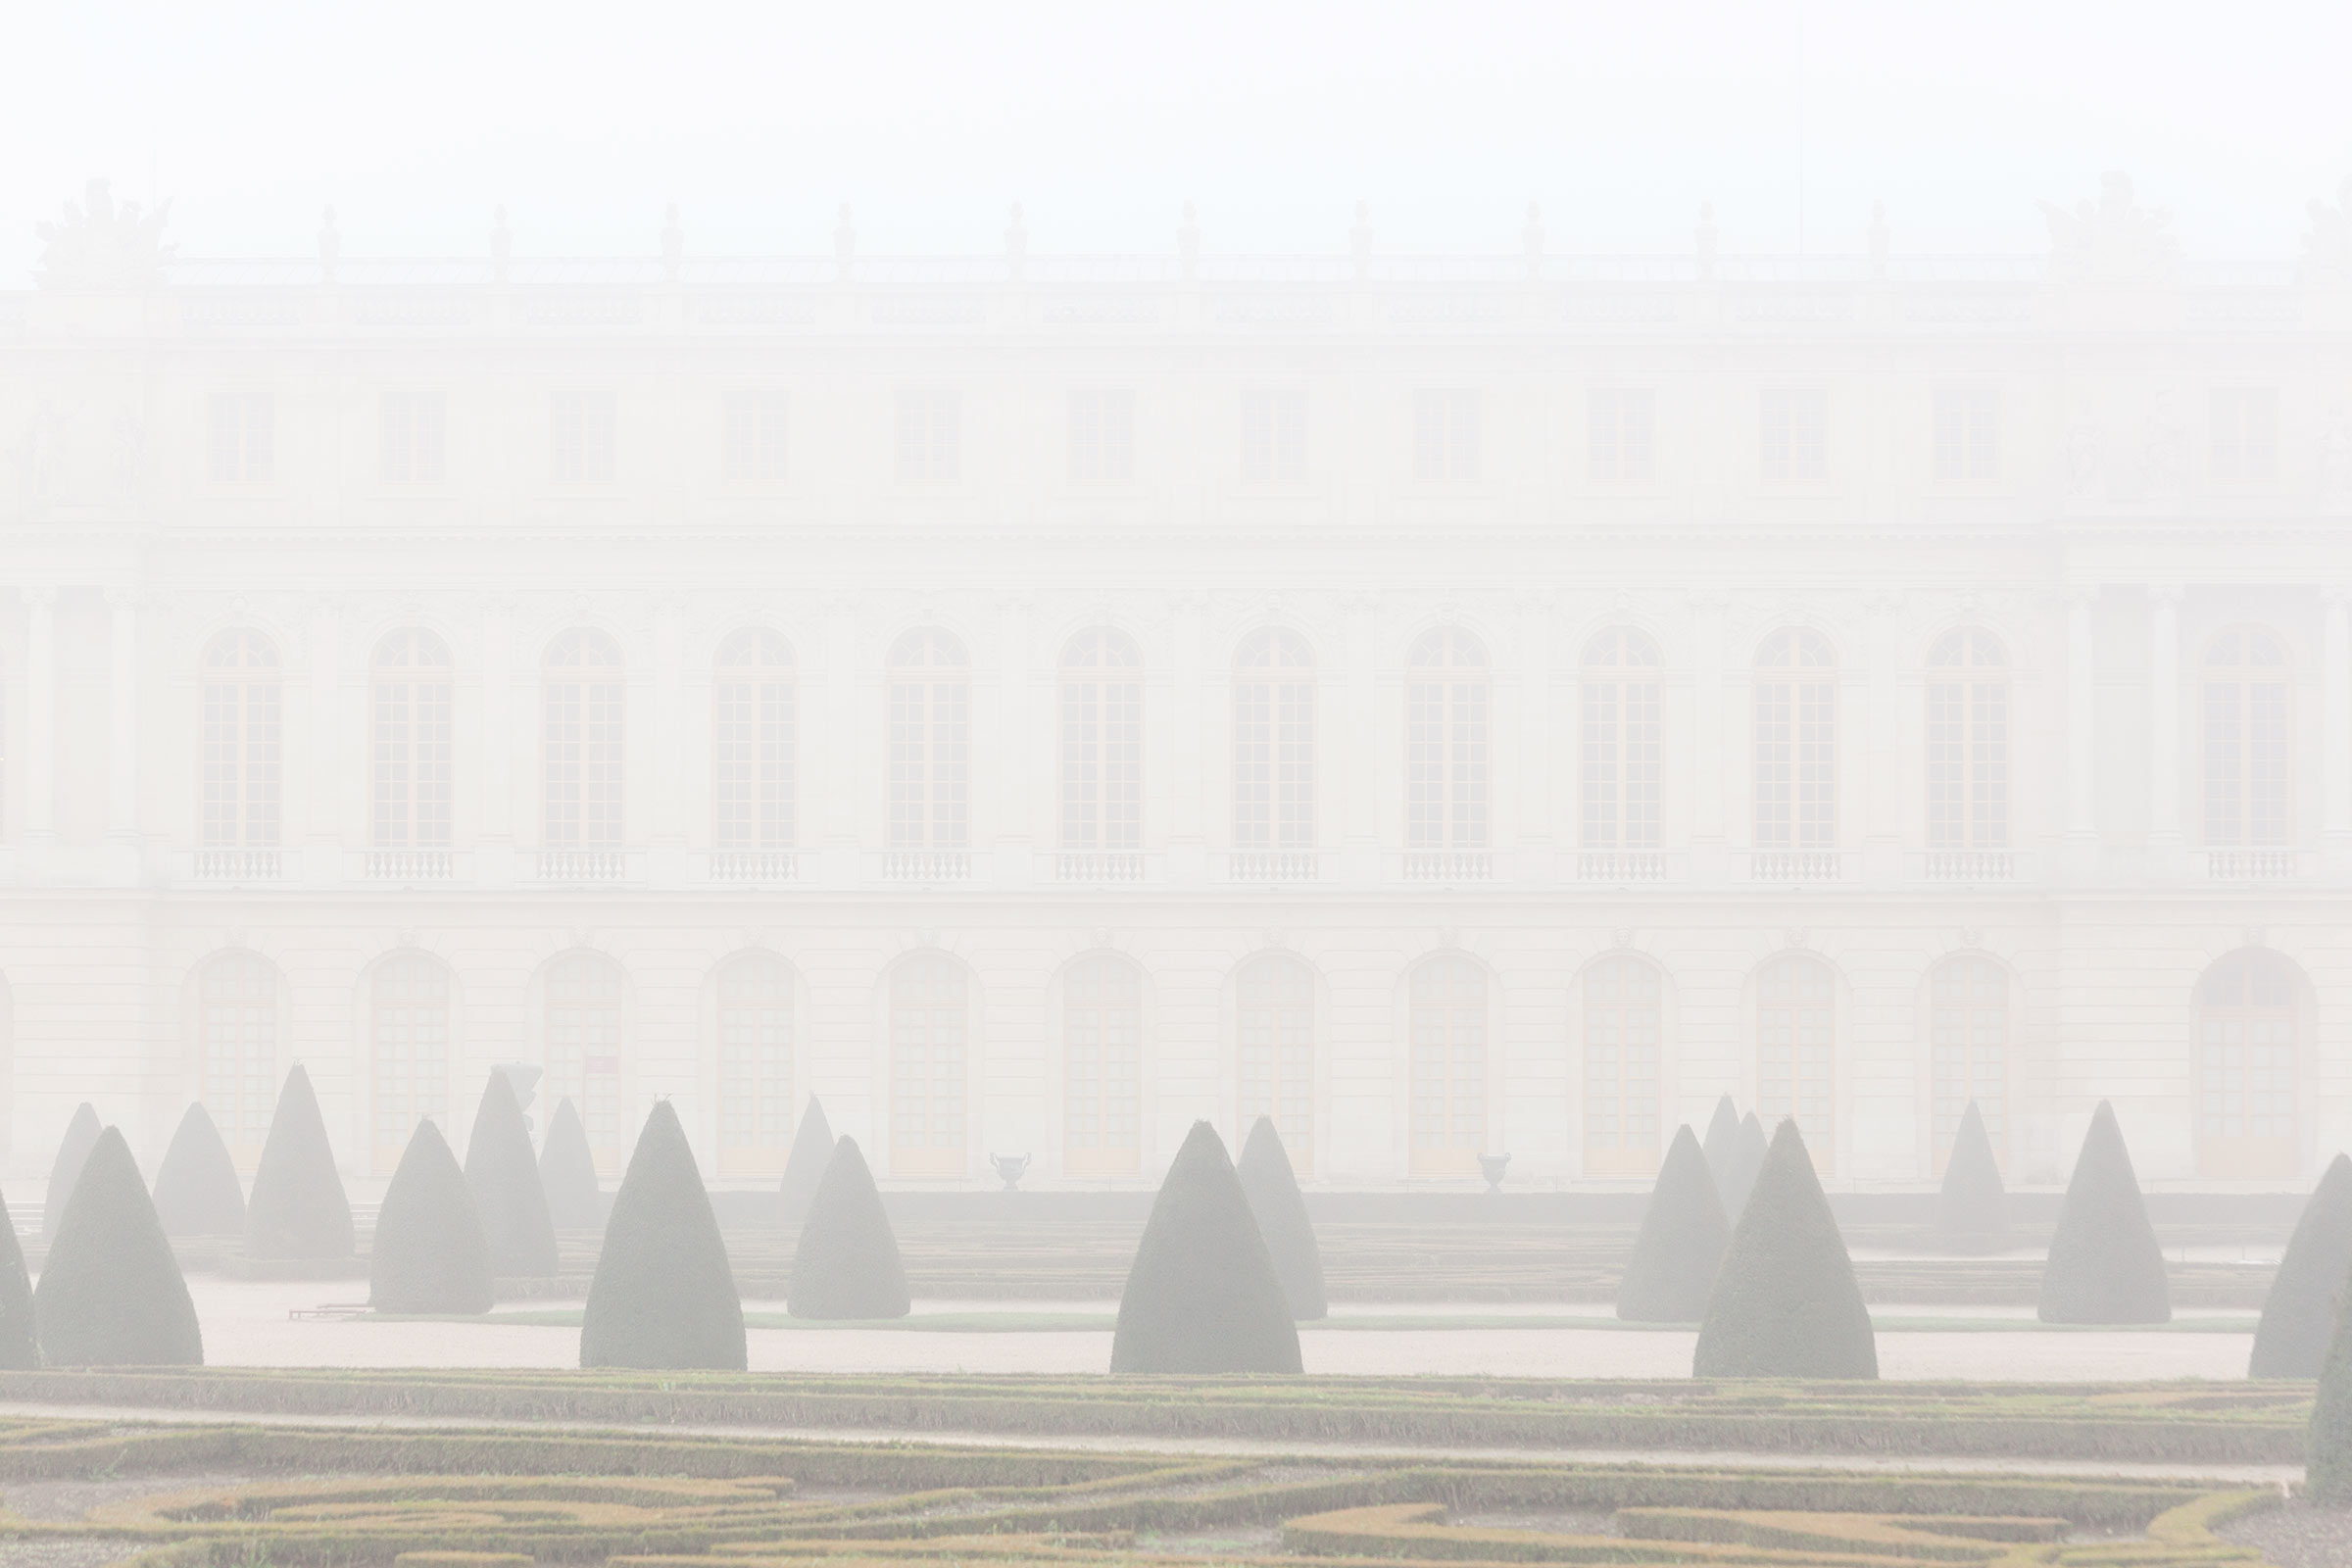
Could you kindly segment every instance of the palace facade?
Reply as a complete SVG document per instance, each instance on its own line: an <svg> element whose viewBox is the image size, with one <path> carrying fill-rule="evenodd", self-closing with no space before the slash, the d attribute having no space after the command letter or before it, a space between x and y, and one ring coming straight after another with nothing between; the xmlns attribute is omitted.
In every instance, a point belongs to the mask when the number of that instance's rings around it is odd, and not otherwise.
<svg viewBox="0 0 2352 1568"><path fill-rule="evenodd" d="M90 1099L151 1163L195 1098L250 1160L286 1068L306 1064L357 1189L383 1179L419 1115L464 1129L492 1063L542 1066L535 1117L569 1096L614 1169L652 1101L672 1100L715 1181L769 1182L810 1094L895 1185L987 1185L990 1154L1032 1155L1029 1187L1150 1183L1201 1116L1230 1139L1271 1113L1311 1185L1475 1184L1478 1155L1508 1153L1513 1187L1636 1183L1721 1094L1800 1124L1833 1186L1930 1184L1968 1101L1984 1107L2013 1183L2061 1183L2095 1102L2114 1101L2144 1178L2170 1186L2303 1186L2352 1132L2352 247L2326 207L2303 258L2248 267L2179 259L2158 215L2111 183L2100 203L2054 214L2048 256L1939 258L1747 258L1564 256L1435 258L1384 255L1364 226L1332 258L1218 257L1188 223L1165 257L1051 257L892 258L860 255L847 214L830 258L697 259L673 220L650 259L529 260L500 225L472 259L345 258L329 219L315 259L217 263L171 256L154 220L93 194L53 227L38 286L0 295L0 1115L12 1176L38 1178L76 1101Z"/></svg>

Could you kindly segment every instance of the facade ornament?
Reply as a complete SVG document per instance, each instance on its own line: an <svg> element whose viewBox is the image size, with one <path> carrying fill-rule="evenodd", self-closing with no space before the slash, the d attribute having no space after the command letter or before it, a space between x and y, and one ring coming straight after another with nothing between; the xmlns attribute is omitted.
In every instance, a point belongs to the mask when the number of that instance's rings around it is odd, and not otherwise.
<svg viewBox="0 0 2352 1568"><path fill-rule="evenodd" d="M322 283L331 285L336 282L341 251L341 238L334 206L328 205L323 208L320 225L317 238L318 253Z"/></svg>
<svg viewBox="0 0 2352 1568"><path fill-rule="evenodd" d="M836 222L832 237L838 278L843 281L849 280L857 243L857 233L854 223L851 204L844 202L838 206Z"/></svg>
<svg viewBox="0 0 2352 1568"><path fill-rule="evenodd" d="M1976 927L1962 927L1957 932L1957 945L1964 950L1979 950L1982 946L1982 932Z"/></svg>
<svg viewBox="0 0 2352 1568"><path fill-rule="evenodd" d="M416 950L419 945L419 935L415 929L403 929L396 934L395 945L402 950Z"/></svg>
<svg viewBox="0 0 2352 1568"><path fill-rule="evenodd" d="M1449 926L1441 926L1437 932L1437 946L1441 949L1450 950L1459 947L1459 927Z"/></svg>
<svg viewBox="0 0 2352 1568"><path fill-rule="evenodd" d="M109 431L105 457L105 474L115 491L126 493L136 490L146 477L151 463L145 423L129 406L117 410Z"/></svg>
<svg viewBox="0 0 2352 1568"><path fill-rule="evenodd" d="M65 475L66 417L46 400L27 416L8 454L18 472L20 498L29 514L39 514L62 486Z"/></svg>
<svg viewBox="0 0 2352 1568"><path fill-rule="evenodd" d="M1010 205L1007 225L1004 233L1004 240L1008 275L1012 279L1017 281L1023 276L1028 246L1028 232L1021 203L1016 201Z"/></svg>
<svg viewBox="0 0 2352 1568"><path fill-rule="evenodd" d="M672 200L666 207L661 240L664 278L669 283L677 283L681 270L684 239L679 205Z"/></svg>
<svg viewBox="0 0 2352 1568"><path fill-rule="evenodd" d="M1702 202L1697 225L1694 231L1694 246L1697 275L1701 281L1712 281L1716 274L1717 252L1719 236L1712 202Z"/></svg>
<svg viewBox="0 0 2352 1568"><path fill-rule="evenodd" d="M1368 202L1359 198L1354 209L1354 220L1349 235L1355 280L1360 283L1367 279L1374 235L1371 223Z"/></svg>
<svg viewBox="0 0 2352 1568"><path fill-rule="evenodd" d="M1614 928L1612 936L1615 949L1628 950L1634 946L1635 931L1631 926L1620 925Z"/></svg>
<svg viewBox="0 0 2352 1568"><path fill-rule="evenodd" d="M571 926L567 932L568 945L574 949L587 949L594 947L594 932L592 928L581 926Z"/></svg>
<svg viewBox="0 0 2352 1568"><path fill-rule="evenodd" d="M1109 927L1095 927L1090 933L1090 943L1095 950L1108 950L1115 946L1115 932Z"/></svg>
<svg viewBox="0 0 2352 1568"><path fill-rule="evenodd" d="M2268 946L2268 931L2266 926L2258 925L2251 925L2243 928L2241 933L2242 945L2251 948L2263 948Z"/></svg>
<svg viewBox="0 0 2352 1568"><path fill-rule="evenodd" d="M1541 279L1544 270L1545 234L1538 203L1531 201L1527 209L1526 219L1521 231L1521 242L1527 276L1531 280Z"/></svg>
<svg viewBox="0 0 2352 1568"><path fill-rule="evenodd" d="M746 926L741 928L740 947L747 949L757 949L765 946L765 929L761 926Z"/></svg>
<svg viewBox="0 0 2352 1568"><path fill-rule="evenodd" d="M2086 197L2071 210L2046 202L2040 204L2050 234L2052 247L2047 276L2054 282L2142 283L2169 281L2177 272L2179 256L2178 238L2170 232L2170 210L2137 205L2131 180L2123 172L2110 171L2101 176L2099 199L2095 205Z"/></svg>
<svg viewBox="0 0 2352 1568"><path fill-rule="evenodd" d="M1890 230L1883 200L1873 200L1871 219L1867 233L1873 279L1883 279L1886 276Z"/></svg>
<svg viewBox="0 0 2352 1568"><path fill-rule="evenodd" d="M509 280L512 249L512 237L506 206L500 203L495 209L490 244L493 281L504 284Z"/></svg>
<svg viewBox="0 0 2352 1568"><path fill-rule="evenodd" d="M1807 929L1793 926L1784 929L1784 939L1786 947L1792 950L1803 950L1807 947L1808 935Z"/></svg>
<svg viewBox="0 0 2352 1568"><path fill-rule="evenodd" d="M2331 410L2327 428L2323 434L2319 462L2319 495L2322 502L2339 508L2352 504L2352 411L2339 399Z"/></svg>
<svg viewBox="0 0 2352 1568"><path fill-rule="evenodd" d="M65 204L60 220L36 224L36 233L44 248L37 281L43 288L93 290L136 290L160 287L172 250L161 241L170 204L167 200L148 213L132 202L115 202L107 179L89 180L82 205Z"/></svg>
<svg viewBox="0 0 2352 1568"><path fill-rule="evenodd" d="M1270 928L1260 933L1260 948L1264 950L1287 950L1289 946L1286 932L1279 928Z"/></svg>
<svg viewBox="0 0 2352 1568"><path fill-rule="evenodd" d="M1188 199L1183 206L1177 243L1182 277L1188 283L1196 278L1200 237L1195 203Z"/></svg>
<svg viewBox="0 0 2352 1568"><path fill-rule="evenodd" d="M2185 433L2173 409L2169 391L2156 391L2140 443L2138 478L2141 492L2147 499L2160 501L2178 498L2183 483Z"/></svg>
<svg viewBox="0 0 2352 1568"><path fill-rule="evenodd" d="M2347 176L2341 185L2337 203L2332 206L2315 197L2308 206L2310 224L2304 239L2303 278L2308 282L2352 284L2352 176Z"/></svg>
<svg viewBox="0 0 2352 1568"><path fill-rule="evenodd" d="M914 947L924 950L938 950L941 946L940 933L938 927L925 927L916 929L914 936Z"/></svg>
<svg viewBox="0 0 2352 1568"><path fill-rule="evenodd" d="M2062 441L2063 485L2069 499L2081 501L2092 499L2099 490L2103 465L2101 433L2085 402L2079 399L2074 419L2067 426Z"/></svg>

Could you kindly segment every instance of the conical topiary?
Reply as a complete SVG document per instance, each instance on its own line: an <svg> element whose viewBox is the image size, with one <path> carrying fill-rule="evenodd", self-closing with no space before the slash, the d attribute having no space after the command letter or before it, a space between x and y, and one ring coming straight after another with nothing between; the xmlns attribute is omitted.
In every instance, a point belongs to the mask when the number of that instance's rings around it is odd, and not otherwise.
<svg viewBox="0 0 2352 1568"><path fill-rule="evenodd" d="M1630 1321L1691 1323L1703 1318L1731 1229L1698 1141L1687 1123L1678 1130L1655 1183L1616 1297L1616 1315Z"/></svg>
<svg viewBox="0 0 2352 1568"><path fill-rule="evenodd" d="M193 1302L138 1169L119 1129L104 1129L68 1202L32 1297L42 1360L50 1366L202 1364L201 1333Z"/></svg>
<svg viewBox="0 0 2352 1568"><path fill-rule="evenodd" d="M0 1369L25 1369L39 1366L36 1317L32 1302L32 1287L13 1222L4 1200L0 1200Z"/></svg>
<svg viewBox="0 0 2352 1568"><path fill-rule="evenodd" d="M1284 1145L1270 1117L1260 1115L1252 1126L1235 1170L1282 1285L1295 1321L1316 1321L1328 1316L1328 1301L1316 1236Z"/></svg>
<svg viewBox="0 0 2352 1568"><path fill-rule="evenodd" d="M1709 1298L1694 1352L1693 1376L1855 1379L1878 1377L1874 1331L1847 1251L1795 1121L1782 1120L1745 1209L1734 1230Z"/></svg>
<svg viewBox="0 0 2352 1568"><path fill-rule="evenodd" d="M671 1369L744 1370L748 1362L742 1306L718 1226L685 1134L670 1103L663 1100L648 1116L614 1200L584 1307L580 1344L580 1365Z"/></svg>
<svg viewBox="0 0 2352 1568"><path fill-rule="evenodd" d="M2352 1310L2338 1310L2330 1345L2320 1375L2307 1442L2305 1500L2320 1506L2352 1507ZM2339 1288L2352 1296L2352 1280L2345 1280Z"/></svg>
<svg viewBox="0 0 2352 1568"><path fill-rule="evenodd" d="M1120 1299L1110 1364L1112 1373L1297 1373L1302 1369L1298 1334L1287 1298L1221 1139L1207 1121L1199 1121L1182 1145L1155 1198Z"/></svg>
<svg viewBox="0 0 2352 1568"><path fill-rule="evenodd" d="M256 1172L246 1216L244 1253L250 1259L325 1260L351 1257L355 1251L355 1234L349 1203L335 1164L324 1122L305 1068L298 1063L286 1075Z"/></svg>
<svg viewBox="0 0 2352 1568"><path fill-rule="evenodd" d="M596 1231L605 1223L603 1197L592 1153L574 1104L567 1097L560 1102L539 1156L539 1174L552 1225L558 1231Z"/></svg>
<svg viewBox="0 0 2352 1568"><path fill-rule="evenodd" d="M2000 1250L2007 1243L2007 1210L2005 1189L1984 1116L1974 1100L1967 1106L1956 1133L1939 1191L1935 1230L1939 1244L1949 1250L1984 1252Z"/></svg>
<svg viewBox="0 0 2352 1568"><path fill-rule="evenodd" d="M157 1174L152 1199L168 1237L239 1236L243 1234L247 1202L231 1156L205 1105L193 1102L183 1114Z"/></svg>
<svg viewBox="0 0 2352 1568"><path fill-rule="evenodd" d="M42 1228L44 1236L55 1235L74 1183L101 1132L100 1123L92 1105L85 1101L75 1108L53 1162L42 1210Z"/></svg>
<svg viewBox="0 0 2352 1568"><path fill-rule="evenodd" d="M2095 1111L2063 1202L2040 1283L2038 1317L2043 1322L2082 1324L2163 1323L2172 1317L2163 1256L2111 1104L2102 1101Z"/></svg>
<svg viewBox="0 0 2352 1568"><path fill-rule="evenodd" d="M899 1249L882 1200L856 1140L846 1136L838 1139L800 1231L790 1278L787 1307L792 1316L810 1319L876 1319L904 1317L910 1309L909 1294Z"/></svg>
<svg viewBox="0 0 2352 1568"><path fill-rule="evenodd" d="M1736 1224L1749 1200L1768 1152L1768 1141L1757 1113L1751 1110L1740 1120L1726 1179L1719 1189L1723 1199L1727 1224Z"/></svg>
<svg viewBox="0 0 2352 1568"><path fill-rule="evenodd" d="M387 1188L379 1212L370 1254L370 1307L381 1314L476 1314L488 1312L493 1304L491 1248L469 1184L437 1126L428 1119L418 1123Z"/></svg>
<svg viewBox="0 0 2352 1568"><path fill-rule="evenodd" d="M808 1216L811 1200L833 1157L835 1139L818 1100L810 1096L794 1137L780 1184L778 1199L778 1221L786 1227L801 1224Z"/></svg>
<svg viewBox="0 0 2352 1568"><path fill-rule="evenodd" d="M1727 1094L1720 1098L1710 1119L1702 1144L1703 1152L1710 1171L1717 1184L1719 1197L1729 1205L1729 1184L1739 1138L1740 1119L1733 1099Z"/></svg>
<svg viewBox="0 0 2352 1568"><path fill-rule="evenodd" d="M491 1070L470 1131L464 1172L483 1233L487 1237L492 1274L513 1277L548 1277L558 1273L558 1249L547 1199L520 1107L506 1072Z"/></svg>
<svg viewBox="0 0 2352 1568"><path fill-rule="evenodd" d="M2352 1159L2339 1152L2328 1167L2300 1216L2268 1294L2252 1347L2248 1375L2252 1378L2306 1378L2320 1376L2334 1330L2338 1297L2352 1277Z"/></svg>

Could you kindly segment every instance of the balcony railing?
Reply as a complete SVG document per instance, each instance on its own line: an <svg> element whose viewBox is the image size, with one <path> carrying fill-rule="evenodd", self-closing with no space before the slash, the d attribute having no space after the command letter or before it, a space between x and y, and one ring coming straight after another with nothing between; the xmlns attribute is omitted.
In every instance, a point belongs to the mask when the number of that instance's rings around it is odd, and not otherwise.
<svg viewBox="0 0 2352 1568"><path fill-rule="evenodd" d="M1402 874L1405 881L1448 883L1491 881L1494 875L1494 860L1492 851L1474 850L1446 850L1442 851L1410 851L1403 856Z"/></svg>
<svg viewBox="0 0 2352 1568"><path fill-rule="evenodd" d="M1841 874L1840 854L1835 850L1760 850L1749 853L1749 879L1756 882L1797 885L1828 883L1839 880Z"/></svg>
<svg viewBox="0 0 2352 1568"><path fill-rule="evenodd" d="M709 878L714 882L749 884L769 884L799 880L798 853L790 850L760 849L727 849L712 851L709 858Z"/></svg>
<svg viewBox="0 0 2352 1568"><path fill-rule="evenodd" d="M1272 883L1311 882L1318 879L1320 873L1319 857L1315 851L1264 850L1237 850L1230 853L1227 859L1228 879L1235 882Z"/></svg>
<svg viewBox="0 0 2352 1568"><path fill-rule="evenodd" d="M277 848L205 848L193 852L191 870L194 878L209 881L276 881L284 878L284 852Z"/></svg>
<svg viewBox="0 0 2352 1568"><path fill-rule="evenodd" d="M1144 858L1139 852L1065 852L1058 853L1055 862L1055 877L1058 882L1093 884L1140 882L1144 880Z"/></svg>
<svg viewBox="0 0 2352 1568"><path fill-rule="evenodd" d="M2018 853L2008 849L1945 849L1926 851L1924 866L1925 879L1933 882L1970 884L2013 881L2018 875Z"/></svg>
<svg viewBox="0 0 2352 1568"><path fill-rule="evenodd" d="M971 879L972 859L969 850L895 850L884 853L881 875L885 881L916 883L963 882Z"/></svg>
<svg viewBox="0 0 2352 1568"><path fill-rule="evenodd" d="M1617 884L1662 882L1667 878L1666 858L1663 852L1652 850L1589 850L1579 852L1576 858L1576 874L1579 881Z"/></svg>
<svg viewBox="0 0 2352 1568"><path fill-rule="evenodd" d="M366 851L362 858L362 875L367 880L384 882L449 881L455 876L455 855L448 849L380 848Z"/></svg>
<svg viewBox="0 0 2352 1568"><path fill-rule="evenodd" d="M2307 874L2303 852L2289 848L2213 848L2205 851L2206 875L2212 880L2247 882L2288 880Z"/></svg>
<svg viewBox="0 0 2352 1568"><path fill-rule="evenodd" d="M535 856L534 876L540 882L573 884L618 883L626 879L626 852L615 849L541 849Z"/></svg>

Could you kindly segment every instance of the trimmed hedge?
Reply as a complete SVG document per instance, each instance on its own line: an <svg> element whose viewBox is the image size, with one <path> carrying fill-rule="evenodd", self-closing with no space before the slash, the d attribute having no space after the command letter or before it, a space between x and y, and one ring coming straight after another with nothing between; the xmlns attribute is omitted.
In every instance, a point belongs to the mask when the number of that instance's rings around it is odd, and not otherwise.
<svg viewBox="0 0 2352 1568"><path fill-rule="evenodd" d="M1874 1379L1878 1376L1875 1334L1843 1242L1796 1122L1781 1121L1748 1203L1731 1236L1696 1342L1693 1376Z"/></svg>
<svg viewBox="0 0 2352 1568"><path fill-rule="evenodd" d="M55 1236L74 1186L101 1132L101 1125L91 1103L83 1101L74 1112L52 1164L42 1210L42 1232L44 1236Z"/></svg>
<svg viewBox="0 0 2352 1568"><path fill-rule="evenodd" d="M491 1248L467 1180L434 1121L420 1120L392 1176L380 1208L370 1253L370 1308L381 1313L475 1314L488 1312L493 1304Z"/></svg>
<svg viewBox="0 0 2352 1568"><path fill-rule="evenodd" d="M119 1129L107 1128L93 1147L68 1202L32 1297L42 1360L55 1366L201 1365L203 1358L201 1333L191 1297L137 1167Z"/></svg>
<svg viewBox="0 0 2352 1568"><path fill-rule="evenodd" d="M2005 1189L1984 1120L1977 1102L1970 1101L1959 1126L1939 1190L1935 1231L1940 1244L1948 1250L1973 1252L2000 1251L2006 1245L2008 1232Z"/></svg>
<svg viewBox="0 0 2352 1568"><path fill-rule="evenodd" d="M1197 1122L1176 1155L1156 1196L1121 1295L1109 1370L1118 1373L1297 1373L1302 1370L1298 1333L1287 1297L1221 1139L1206 1120Z"/></svg>
<svg viewBox="0 0 2352 1568"><path fill-rule="evenodd" d="M32 1289L24 1254L4 1200L0 1200L0 1368L13 1369L32 1368L40 1366L36 1317L32 1301Z"/></svg>
<svg viewBox="0 0 2352 1568"><path fill-rule="evenodd" d="M1768 1152L1768 1142L1757 1113L1751 1110L1741 1119L1736 1141L1725 1196L1726 1222L1735 1224L1750 1199Z"/></svg>
<svg viewBox="0 0 2352 1568"><path fill-rule="evenodd" d="M559 1272L559 1253L550 1208L519 1103L507 1074L494 1068L489 1074L469 1135L463 1175L487 1243L491 1273L502 1276L548 1277Z"/></svg>
<svg viewBox="0 0 2352 1568"><path fill-rule="evenodd" d="M553 1228L564 1231L594 1231L605 1225L605 1206L593 1154L585 1137L584 1128L571 1099L560 1101L539 1155L538 1168L544 1196Z"/></svg>
<svg viewBox="0 0 2352 1568"><path fill-rule="evenodd" d="M2310 1501L2327 1506L2352 1506L2352 1310L2337 1310L2329 1348L2319 1378L2307 1441L2305 1494ZM2345 1280L2340 1288L2352 1294L2352 1279Z"/></svg>
<svg viewBox="0 0 2352 1568"><path fill-rule="evenodd" d="M245 1227L246 1200L231 1155L207 1108L197 1101L184 1111L156 1176L152 1196L161 1223L172 1238L241 1235Z"/></svg>
<svg viewBox="0 0 2352 1568"><path fill-rule="evenodd" d="M778 1223L787 1226L801 1225L808 1216L809 1206L833 1157L836 1141L817 1097L810 1096L793 1139L778 1192Z"/></svg>
<svg viewBox="0 0 2352 1568"><path fill-rule="evenodd" d="M1727 1094L1719 1099L1703 1138L1702 1149L1710 1172L1717 1185L1719 1199L1725 1203L1728 1213L1731 1195L1730 1182L1740 1130L1740 1118L1732 1097Z"/></svg>
<svg viewBox="0 0 2352 1568"><path fill-rule="evenodd" d="M581 1367L698 1368L740 1371L747 1366L747 1344L740 1300L712 1208L682 1128L669 1102L660 1101L649 1114L617 1192L585 1303L580 1342Z"/></svg>
<svg viewBox="0 0 2352 1568"><path fill-rule="evenodd" d="M257 1169L246 1215L244 1254L254 1259L318 1260L353 1257L356 1249L352 1215L318 1102L305 1068L298 1062L286 1075Z"/></svg>
<svg viewBox="0 0 2352 1568"><path fill-rule="evenodd" d="M2064 1200L2042 1277L2037 1314L2041 1321L2076 1324L2132 1324L2168 1322L2172 1314L2164 1260L2112 1106L2103 1100L2096 1108Z"/></svg>
<svg viewBox="0 0 2352 1568"><path fill-rule="evenodd" d="M881 1319L906 1316L910 1308L908 1289L896 1239L870 1172L854 1138L839 1138L801 1229L792 1267L787 1307L792 1316L812 1319Z"/></svg>
<svg viewBox="0 0 2352 1568"><path fill-rule="evenodd" d="M2352 1158L2339 1152L2328 1167L2300 1216L2272 1284L2254 1339L2248 1372L2250 1378L2312 1378L2321 1375L2334 1330L2339 1298L2352 1284Z"/></svg>
<svg viewBox="0 0 2352 1568"><path fill-rule="evenodd" d="M1629 1321L1690 1323L1703 1318L1731 1230L1699 1142L1687 1123L1678 1130L1657 1177L1615 1298L1616 1316Z"/></svg>
<svg viewBox="0 0 2352 1568"><path fill-rule="evenodd" d="M1296 1321L1313 1321L1328 1317L1328 1301L1317 1239L1284 1145L1270 1117L1260 1115L1252 1126L1235 1169Z"/></svg>

